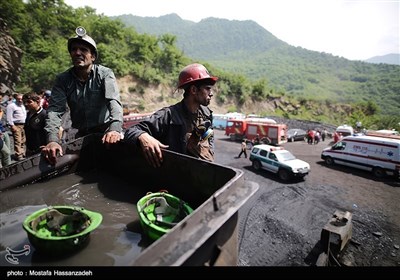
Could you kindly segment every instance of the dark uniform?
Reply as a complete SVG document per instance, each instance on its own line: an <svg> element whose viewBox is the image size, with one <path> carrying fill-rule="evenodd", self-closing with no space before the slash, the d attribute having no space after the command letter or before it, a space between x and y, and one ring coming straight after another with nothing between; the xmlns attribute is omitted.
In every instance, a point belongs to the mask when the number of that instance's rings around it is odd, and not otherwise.
<svg viewBox="0 0 400 280"><path fill-rule="evenodd" d="M201 105L197 113L193 114L188 111L183 101L173 105L159 110L153 114L150 118L139 123L126 130L124 138L126 142L136 144L138 143L138 137L145 132L157 139L162 143L169 146L169 150L210 161L214 161L214 138L210 130L212 126L212 111L207 107Z"/></svg>
<svg viewBox="0 0 400 280"><path fill-rule="evenodd" d="M40 152L40 147L47 145L46 136L46 132L44 129L46 122L47 113L45 109L41 108L39 111L34 113L28 112L24 127L26 138L27 156Z"/></svg>
<svg viewBox="0 0 400 280"><path fill-rule="evenodd" d="M58 76L55 84L52 90L51 99L48 110L48 120L46 126L46 130L48 134L48 142L60 142L58 134L62 121L62 117L67 110L67 103L70 109L72 127L78 130L77 137L96 132L115 131L122 132L123 112L115 76L112 70L106 67L94 64L91 71L89 79L84 83L80 82L73 72L73 67Z"/></svg>

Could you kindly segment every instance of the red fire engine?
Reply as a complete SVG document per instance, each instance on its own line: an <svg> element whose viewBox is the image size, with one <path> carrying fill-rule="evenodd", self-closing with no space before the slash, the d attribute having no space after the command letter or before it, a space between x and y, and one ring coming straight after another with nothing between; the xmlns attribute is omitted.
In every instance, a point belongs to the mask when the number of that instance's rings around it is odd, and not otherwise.
<svg viewBox="0 0 400 280"><path fill-rule="evenodd" d="M264 122L259 122L247 119L240 120L234 119L229 119L226 126L225 135L229 136L232 141L240 141L246 139L252 141L258 136L261 143L276 145L280 145L287 142L287 124L280 124Z"/></svg>

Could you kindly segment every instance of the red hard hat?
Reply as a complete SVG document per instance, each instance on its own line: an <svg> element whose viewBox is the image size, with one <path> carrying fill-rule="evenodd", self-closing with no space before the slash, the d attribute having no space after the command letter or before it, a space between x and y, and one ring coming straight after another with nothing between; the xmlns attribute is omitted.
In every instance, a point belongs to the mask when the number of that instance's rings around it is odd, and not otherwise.
<svg viewBox="0 0 400 280"><path fill-rule="evenodd" d="M196 81L208 79L210 80L210 84L214 85L218 79L218 77L211 76L208 71L203 65L195 63L196 64L191 64L183 68L179 75L178 88L182 88L187 85L191 83Z"/></svg>

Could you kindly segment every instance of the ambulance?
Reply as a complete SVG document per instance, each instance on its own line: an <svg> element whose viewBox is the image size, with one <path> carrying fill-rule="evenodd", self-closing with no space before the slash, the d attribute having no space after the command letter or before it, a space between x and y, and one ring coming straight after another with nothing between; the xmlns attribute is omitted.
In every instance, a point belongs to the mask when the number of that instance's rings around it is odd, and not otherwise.
<svg viewBox="0 0 400 280"><path fill-rule="evenodd" d="M400 137L393 136L383 137L366 135L368 136L347 136L332 146L324 149L321 154L321 157L327 165L339 164L372 172L374 176L380 178L389 175L393 175L399 179L400 161Z"/></svg>

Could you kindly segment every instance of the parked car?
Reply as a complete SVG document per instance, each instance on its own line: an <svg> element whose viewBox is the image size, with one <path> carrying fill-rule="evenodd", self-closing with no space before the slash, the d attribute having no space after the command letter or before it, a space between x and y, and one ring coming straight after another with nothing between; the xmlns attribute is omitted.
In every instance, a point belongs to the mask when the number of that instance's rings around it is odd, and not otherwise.
<svg viewBox="0 0 400 280"><path fill-rule="evenodd" d="M287 132L287 136L288 142L300 141L304 141L307 135L307 132L305 130L301 129L289 129Z"/></svg>
<svg viewBox="0 0 400 280"><path fill-rule="evenodd" d="M255 145L251 150L249 159L252 163L252 167L256 170L263 169L277 174L279 178L283 181L287 181L295 177L302 178L307 175L310 171L310 165L306 162L302 160L298 159L290 152L282 147L278 147L269 145L262 144L260 145Z"/></svg>

